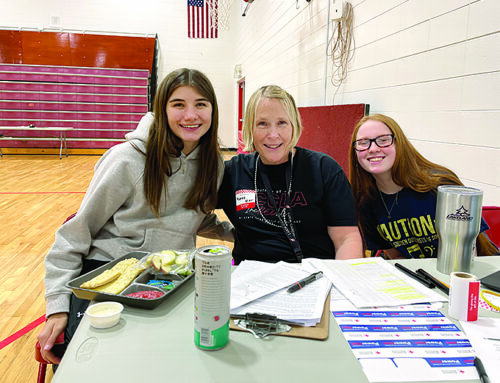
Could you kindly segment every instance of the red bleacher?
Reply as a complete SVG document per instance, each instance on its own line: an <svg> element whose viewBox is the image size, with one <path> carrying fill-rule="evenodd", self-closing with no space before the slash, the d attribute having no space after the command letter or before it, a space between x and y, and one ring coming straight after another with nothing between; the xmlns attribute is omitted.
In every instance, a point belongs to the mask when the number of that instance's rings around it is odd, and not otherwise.
<svg viewBox="0 0 500 383"><path fill-rule="evenodd" d="M126 133L134 129L142 116L148 111L149 70L130 69L69 67L63 66L12 64L0 64L0 134L3 126L27 126L32 124L38 127L74 127L75 131L68 131L66 135L68 148L108 148L123 140ZM16 131L15 135L19 140L2 141L2 147L35 147L44 148L59 146L58 141L37 141L29 138L43 137L45 132L31 131Z"/></svg>

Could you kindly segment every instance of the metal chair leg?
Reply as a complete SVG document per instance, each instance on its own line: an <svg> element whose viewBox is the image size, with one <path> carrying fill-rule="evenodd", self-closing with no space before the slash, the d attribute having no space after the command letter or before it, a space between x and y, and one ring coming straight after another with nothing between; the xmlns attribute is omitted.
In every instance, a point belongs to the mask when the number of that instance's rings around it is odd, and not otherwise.
<svg viewBox="0 0 500 383"><path fill-rule="evenodd" d="M44 383L46 374L47 364L40 362L39 367L37 379L37 383Z"/></svg>

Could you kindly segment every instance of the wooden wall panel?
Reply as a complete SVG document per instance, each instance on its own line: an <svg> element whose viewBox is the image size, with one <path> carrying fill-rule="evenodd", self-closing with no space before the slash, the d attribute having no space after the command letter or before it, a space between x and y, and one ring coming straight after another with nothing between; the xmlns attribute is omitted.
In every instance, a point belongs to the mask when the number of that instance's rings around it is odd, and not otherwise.
<svg viewBox="0 0 500 383"><path fill-rule="evenodd" d="M22 63L22 41L20 33L18 31L6 30L0 30L0 63Z"/></svg>
<svg viewBox="0 0 500 383"><path fill-rule="evenodd" d="M150 71L152 67L155 42L155 38L116 36L108 36L72 33L70 36L70 49L72 60L72 65L77 66L114 68L141 69L146 69Z"/></svg>
<svg viewBox="0 0 500 383"><path fill-rule="evenodd" d="M22 59L21 63L25 64L48 65L52 65L71 66L71 57L69 49L69 34L66 32L49 32L27 31L19 31L21 42L22 40Z"/></svg>
<svg viewBox="0 0 500 383"><path fill-rule="evenodd" d="M134 69L147 69L151 72L153 68L155 41L155 37L116 36L63 32L25 31L0 30L0 63L71 66Z"/></svg>

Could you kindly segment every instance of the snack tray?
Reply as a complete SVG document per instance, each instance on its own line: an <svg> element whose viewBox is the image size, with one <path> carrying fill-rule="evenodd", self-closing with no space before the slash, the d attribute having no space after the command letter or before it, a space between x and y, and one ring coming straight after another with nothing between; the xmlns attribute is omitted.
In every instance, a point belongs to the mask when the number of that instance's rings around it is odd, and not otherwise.
<svg viewBox="0 0 500 383"><path fill-rule="evenodd" d="M118 295L100 292L95 290L80 288L81 284L97 276L106 270L110 269L119 262L126 259L133 258L141 259L151 253L143 252L132 252L110 262L88 273L78 277L68 282L65 286L71 289L78 298L97 301L116 301L131 306L147 309L152 309L156 307L171 295L178 290L180 286L193 277L194 272L186 277L179 276L175 274L155 274L151 273L147 270L139 274L129 286ZM125 295L139 291L159 291L164 292L163 296L153 299L149 299L130 297ZM171 281L175 287L168 291L162 289L154 286L147 285L147 282L152 279L161 279Z"/></svg>

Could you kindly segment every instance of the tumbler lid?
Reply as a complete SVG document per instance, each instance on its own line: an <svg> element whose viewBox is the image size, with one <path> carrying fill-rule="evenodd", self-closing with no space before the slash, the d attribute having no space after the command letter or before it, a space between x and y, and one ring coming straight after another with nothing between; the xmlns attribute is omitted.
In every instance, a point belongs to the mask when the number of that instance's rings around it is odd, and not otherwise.
<svg viewBox="0 0 500 383"><path fill-rule="evenodd" d="M438 192L444 193L448 193L464 195L482 195L483 191L482 190L470 187L458 185L443 185L438 187Z"/></svg>

